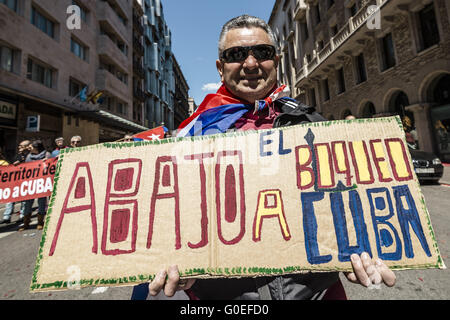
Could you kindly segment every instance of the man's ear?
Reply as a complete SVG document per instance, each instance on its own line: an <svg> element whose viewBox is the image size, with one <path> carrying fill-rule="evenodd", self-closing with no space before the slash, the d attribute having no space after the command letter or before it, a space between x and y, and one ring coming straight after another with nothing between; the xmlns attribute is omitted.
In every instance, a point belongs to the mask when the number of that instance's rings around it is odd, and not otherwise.
<svg viewBox="0 0 450 320"><path fill-rule="evenodd" d="M218 71L222 81L223 81L223 65L220 59L217 59L216 62L216 67Z"/></svg>
<svg viewBox="0 0 450 320"><path fill-rule="evenodd" d="M279 55L275 55L274 60L275 68L278 68L278 64L279 64L280 57Z"/></svg>

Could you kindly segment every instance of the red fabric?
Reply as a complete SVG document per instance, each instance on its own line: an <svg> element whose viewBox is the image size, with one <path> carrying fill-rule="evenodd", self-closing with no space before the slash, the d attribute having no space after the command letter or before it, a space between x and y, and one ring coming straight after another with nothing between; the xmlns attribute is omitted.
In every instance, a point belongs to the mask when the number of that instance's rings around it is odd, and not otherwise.
<svg viewBox="0 0 450 320"><path fill-rule="evenodd" d="M217 107L221 105L231 104L235 104L244 103L227 90L223 84L215 94L208 94L200 105L194 113L188 118L183 121L177 129L182 129L187 125L200 114L205 111L211 108Z"/></svg>
<svg viewBox="0 0 450 320"><path fill-rule="evenodd" d="M187 295L188 295L190 301L191 300L200 300L194 293L191 289L186 289L188 290L184 290Z"/></svg>
<svg viewBox="0 0 450 320"><path fill-rule="evenodd" d="M271 106L255 114L251 111L247 113L242 117L235 122L235 127L240 131L251 130L266 129L270 129L273 127L273 123L275 119L281 112L278 110L273 110Z"/></svg>
<svg viewBox="0 0 450 320"><path fill-rule="evenodd" d="M133 135L134 138L137 138L145 140L153 140L152 137L152 135L158 136L160 140L164 138L164 130L163 126L159 126L161 127L158 127Z"/></svg>
<svg viewBox="0 0 450 320"><path fill-rule="evenodd" d="M346 295L345 290L340 280L339 280L334 284L328 288L325 294L322 299L323 300L348 300Z"/></svg>
<svg viewBox="0 0 450 320"><path fill-rule="evenodd" d="M179 125L178 130L179 130L185 127L194 119L203 112L211 108L217 107L222 105L233 104L247 104L248 102L242 100L235 96L222 84L222 85L215 94L208 94L200 105L194 113L190 117L186 119ZM281 92L286 86L284 85L278 88L276 86L270 91L274 94ZM266 98L269 105L272 101L270 95Z"/></svg>

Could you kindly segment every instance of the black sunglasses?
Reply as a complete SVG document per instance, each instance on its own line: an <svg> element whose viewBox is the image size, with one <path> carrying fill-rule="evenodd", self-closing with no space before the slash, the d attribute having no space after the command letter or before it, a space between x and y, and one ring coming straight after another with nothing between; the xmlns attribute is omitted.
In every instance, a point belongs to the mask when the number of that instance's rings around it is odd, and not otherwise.
<svg viewBox="0 0 450 320"><path fill-rule="evenodd" d="M228 63L237 62L242 62L248 57L250 49L255 59L260 60L269 60L274 58L276 51L275 47L271 45L265 44L261 44L259 45L251 46L247 46L243 47L243 46L232 47L227 49L223 51L220 58L224 61Z"/></svg>

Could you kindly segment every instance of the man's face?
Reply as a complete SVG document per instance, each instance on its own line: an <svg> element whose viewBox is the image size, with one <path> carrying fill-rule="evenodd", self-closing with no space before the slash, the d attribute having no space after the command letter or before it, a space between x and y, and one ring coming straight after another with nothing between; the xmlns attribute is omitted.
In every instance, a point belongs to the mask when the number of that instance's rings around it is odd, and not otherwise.
<svg viewBox="0 0 450 320"><path fill-rule="evenodd" d="M222 81L229 91L238 97L252 103L256 100L264 99L270 92L277 82L277 74L278 56L271 60L257 60L250 51L248 56L244 61L227 63L220 59L215 62ZM232 47L241 46L250 46L262 44L272 44L268 35L262 28L240 28L231 30L225 35L224 50Z"/></svg>
<svg viewBox="0 0 450 320"><path fill-rule="evenodd" d="M74 147L80 147L81 145L81 140L78 138L75 138L71 139L71 146Z"/></svg>
<svg viewBox="0 0 450 320"><path fill-rule="evenodd" d="M30 142L28 141L22 141L18 146L18 151L19 153L23 153L27 151L29 151L30 147Z"/></svg>
<svg viewBox="0 0 450 320"><path fill-rule="evenodd" d="M55 141L57 146L60 147L62 147L64 143L64 140L63 139L59 139Z"/></svg>

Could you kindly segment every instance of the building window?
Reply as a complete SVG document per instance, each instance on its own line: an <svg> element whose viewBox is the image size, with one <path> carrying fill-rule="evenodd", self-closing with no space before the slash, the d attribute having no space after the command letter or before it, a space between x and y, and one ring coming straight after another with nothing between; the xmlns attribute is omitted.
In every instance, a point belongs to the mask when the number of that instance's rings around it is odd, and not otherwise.
<svg viewBox="0 0 450 320"><path fill-rule="evenodd" d="M324 47L324 41L322 40L318 40L317 43L317 47L318 51L321 51Z"/></svg>
<svg viewBox="0 0 450 320"><path fill-rule="evenodd" d="M0 68L7 71L12 72L13 72L14 52L14 50L10 48L2 46L0 46Z"/></svg>
<svg viewBox="0 0 450 320"><path fill-rule="evenodd" d="M73 53L81 59L85 61L87 61L87 56L88 58L87 51L88 53L88 48L73 38L71 38L71 52Z"/></svg>
<svg viewBox="0 0 450 320"><path fill-rule="evenodd" d="M309 90L309 105L312 107L316 107L317 103L316 101L315 90L316 89L312 88L310 89Z"/></svg>
<svg viewBox="0 0 450 320"><path fill-rule="evenodd" d="M382 71L383 71L392 67L395 66L396 62L395 58L394 47L391 33L389 33L381 39L380 40L381 53L382 63Z"/></svg>
<svg viewBox="0 0 450 320"><path fill-rule="evenodd" d="M364 57L362 53L355 57L356 77L356 83L358 84L363 82L367 80L367 76L366 71Z"/></svg>
<svg viewBox="0 0 450 320"><path fill-rule="evenodd" d="M439 33L436 18L433 2L424 8L418 12L419 26L420 51L428 48L438 43L439 43Z"/></svg>
<svg viewBox="0 0 450 320"><path fill-rule="evenodd" d="M321 21L319 6L318 4L312 7L312 11L313 17L314 25L318 25Z"/></svg>
<svg viewBox="0 0 450 320"><path fill-rule="evenodd" d="M355 2L349 9L349 12L351 17L355 16L358 10L357 5Z"/></svg>
<svg viewBox="0 0 450 320"><path fill-rule="evenodd" d="M108 110L113 111L114 107L114 101L112 97L108 96L107 95L104 99L102 104L100 104L108 109Z"/></svg>
<svg viewBox="0 0 450 320"><path fill-rule="evenodd" d="M81 90L86 86L80 82L70 78L69 81L69 96L74 97L80 94Z"/></svg>
<svg viewBox="0 0 450 320"><path fill-rule="evenodd" d="M0 4L1 3L5 5L12 10L16 12L18 12L18 9L17 0L0 0Z"/></svg>
<svg viewBox="0 0 450 320"><path fill-rule="evenodd" d="M302 40L305 41L307 40L309 36L307 24L303 22L299 24L301 25L300 26L301 32Z"/></svg>
<svg viewBox="0 0 450 320"><path fill-rule="evenodd" d="M72 5L75 5L79 7L80 9L80 16L81 20L82 20L87 23L88 11L85 7L81 6L79 3L74 0L72 0Z"/></svg>
<svg viewBox="0 0 450 320"><path fill-rule="evenodd" d="M31 19L31 23L37 27L39 29L48 35L52 38L55 38L55 23L50 20L47 18L34 7L32 7Z"/></svg>
<svg viewBox="0 0 450 320"><path fill-rule="evenodd" d="M330 100L330 98L329 83L328 78L321 81L322 85L321 84L323 95L323 100L324 102Z"/></svg>
<svg viewBox="0 0 450 320"><path fill-rule="evenodd" d="M117 111L119 114L126 115L126 104L123 103L118 101L116 107L117 107Z"/></svg>
<svg viewBox="0 0 450 320"><path fill-rule="evenodd" d="M328 10L334 5L335 1L333 0L327 0L327 10Z"/></svg>
<svg viewBox="0 0 450 320"><path fill-rule="evenodd" d="M311 53L310 55L309 53L305 55L306 59L306 62L309 63L311 62Z"/></svg>
<svg viewBox="0 0 450 320"><path fill-rule="evenodd" d="M39 63L29 58L28 60L27 67L27 78L33 81L35 81L44 85L50 88L53 88L53 77L55 72L54 70Z"/></svg>
<svg viewBox="0 0 450 320"><path fill-rule="evenodd" d="M118 70L117 69L116 76L119 80L125 84L128 84L128 76L124 73Z"/></svg>
<svg viewBox="0 0 450 320"><path fill-rule="evenodd" d="M367 102L364 106L362 110L362 112L361 117L364 118L374 118L372 117L376 114L376 110L374 104L371 102Z"/></svg>
<svg viewBox="0 0 450 320"><path fill-rule="evenodd" d="M336 23L335 25L331 26L330 29L330 36L333 37L338 33L338 27Z"/></svg>
<svg viewBox="0 0 450 320"><path fill-rule="evenodd" d="M343 68L341 68L336 71L337 84L338 94L342 93L346 91L345 82L344 72Z"/></svg>

